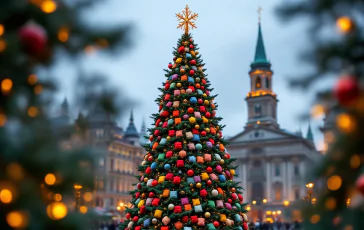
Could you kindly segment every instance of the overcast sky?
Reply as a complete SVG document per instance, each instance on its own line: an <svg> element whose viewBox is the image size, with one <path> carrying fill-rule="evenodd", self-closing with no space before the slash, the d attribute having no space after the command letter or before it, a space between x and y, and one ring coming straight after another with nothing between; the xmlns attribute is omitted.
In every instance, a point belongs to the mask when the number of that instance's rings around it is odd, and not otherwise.
<svg viewBox="0 0 364 230"><path fill-rule="evenodd" d="M302 21L295 21L289 24L283 23L277 18L274 12L275 7L284 1L280 0L263 1L233 0L224 1L212 0L182 0L178 1L162 0L135 0L131 1L109 0L94 8L90 16L90 21L95 25L110 24L118 24L130 22L134 24L133 40L134 45L130 51L124 55L110 58L96 53L88 57L84 63L90 71L104 72L109 76L111 82L136 100L140 101L140 105L134 108L135 121L139 130L143 117L148 125L153 124L149 114L158 112L158 107L153 100L159 95L158 87L161 87L165 79L163 70L173 58L172 51L183 32L177 28L177 21L174 14L182 11L187 3L191 10L199 14L196 24L198 28L192 31L195 42L199 44L201 54L206 66L208 75L215 93L220 95L215 99L219 106L217 114L223 118L222 123L226 125L224 136L232 136L242 131L247 119L247 109L245 98L250 86L248 72L253 59L257 39L258 23L257 9L260 5L263 9L262 14L262 30L267 56L271 62L274 73L273 78L273 90L278 96L278 121L281 127L294 132L300 128L306 136L308 122L299 122L298 117L301 113L309 111L313 103L315 89L305 92L288 87L287 76L297 76L306 72L309 67L298 59L299 53L309 44L306 34L306 23ZM316 144L320 148L323 137L318 129L322 124L322 119L311 121ZM66 94L72 100L70 93L71 80L63 83L64 90L60 93L59 99ZM120 120L121 126L126 127L128 122L129 110Z"/></svg>

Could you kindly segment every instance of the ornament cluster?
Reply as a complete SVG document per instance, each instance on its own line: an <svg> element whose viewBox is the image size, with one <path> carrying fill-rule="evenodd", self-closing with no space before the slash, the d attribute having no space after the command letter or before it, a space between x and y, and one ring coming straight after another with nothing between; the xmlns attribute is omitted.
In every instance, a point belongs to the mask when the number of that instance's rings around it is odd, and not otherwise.
<svg viewBox="0 0 364 230"><path fill-rule="evenodd" d="M248 229L243 200L238 183L234 182L235 168L232 164L233 161L225 148L225 142L218 122L221 118L216 117L216 106L203 67L202 61L191 37L185 34L180 40L172 63L168 64L167 79L162 89L162 95L157 100L159 107L159 113L154 115L155 127L149 130L150 134L150 143L146 148L147 153L139 169L140 173L139 182L133 192L132 206L128 209L124 229L159 229L163 230L176 229L190 230L198 228L211 230L220 229Z"/></svg>

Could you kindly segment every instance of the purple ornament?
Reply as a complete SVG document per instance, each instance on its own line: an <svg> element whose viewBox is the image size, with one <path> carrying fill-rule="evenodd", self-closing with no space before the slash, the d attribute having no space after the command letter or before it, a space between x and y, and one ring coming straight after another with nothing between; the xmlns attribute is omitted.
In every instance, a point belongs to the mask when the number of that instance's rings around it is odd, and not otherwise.
<svg viewBox="0 0 364 230"><path fill-rule="evenodd" d="M212 148L212 143L208 141L207 143L206 141L206 144L208 148Z"/></svg>
<svg viewBox="0 0 364 230"><path fill-rule="evenodd" d="M183 116L184 121L185 120L189 119L189 115L185 114Z"/></svg>

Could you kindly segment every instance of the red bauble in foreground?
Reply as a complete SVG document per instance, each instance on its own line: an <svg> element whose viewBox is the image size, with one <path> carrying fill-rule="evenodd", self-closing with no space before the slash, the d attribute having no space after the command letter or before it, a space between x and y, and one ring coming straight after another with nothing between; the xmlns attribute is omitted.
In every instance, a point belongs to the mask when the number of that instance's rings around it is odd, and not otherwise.
<svg viewBox="0 0 364 230"><path fill-rule="evenodd" d="M354 102L359 97L360 91L359 87L358 80L352 76L342 76L336 83L334 90L335 97L337 98L338 102L342 105L348 105Z"/></svg>
<svg viewBox="0 0 364 230"><path fill-rule="evenodd" d="M356 183L356 189L361 192L362 195L364 195L364 174L362 175L361 175L357 178Z"/></svg>
<svg viewBox="0 0 364 230"><path fill-rule="evenodd" d="M47 41L47 36L45 31L44 28L34 23L30 23L25 25L19 30L19 35L20 41L25 52L29 54L30 55L38 55L44 51Z"/></svg>

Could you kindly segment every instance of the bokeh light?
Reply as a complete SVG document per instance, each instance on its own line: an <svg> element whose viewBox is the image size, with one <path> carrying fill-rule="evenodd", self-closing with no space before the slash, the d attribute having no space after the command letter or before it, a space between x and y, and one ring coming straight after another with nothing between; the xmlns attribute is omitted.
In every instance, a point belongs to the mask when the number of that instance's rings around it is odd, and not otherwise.
<svg viewBox="0 0 364 230"><path fill-rule="evenodd" d="M311 216L310 220L311 222L311 223L315 224L319 222L320 218L320 216L316 214L316 215Z"/></svg>
<svg viewBox="0 0 364 230"><path fill-rule="evenodd" d="M61 202L53 202L47 206L47 213L50 218L56 220L64 218L67 215L68 211L68 210L65 204Z"/></svg>
<svg viewBox="0 0 364 230"><path fill-rule="evenodd" d="M58 39L62 42L66 42L69 38L69 29L67 27L63 27L59 29L58 34Z"/></svg>
<svg viewBox="0 0 364 230"><path fill-rule="evenodd" d="M336 123L340 131L347 133L351 132L353 130L355 125L353 124L355 123L351 116L347 114L343 113L341 114L339 114L336 119Z"/></svg>
<svg viewBox="0 0 364 230"><path fill-rule="evenodd" d="M45 178L45 183L49 185L51 185L55 184L56 180L56 176L54 174L50 173L46 175Z"/></svg>
<svg viewBox="0 0 364 230"><path fill-rule="evenodd" d="M37 76L34 74L32 74L28 76L28 82L31 86L32 85L36 84L37 80Z"/></svg>
<svg viewBox="0 0 364 230"><path fill-rule="evenodd" d="M341 33L346 33L350 32L353 26L353 22L352 21L349 17L343 16L339 18L338 17L336 24Z"/></svg>
<svg viewBox="0 0 364 230"><path fill-rule="evenodd" d="M87 213L88 210L86 206L80 206L80 212L84 214Z"/></svg>
<svg viewBox="0 0 364 230"><path fill-rule="evenodd" d="M334 191L339 189L340 188L342 184L342 180L341 177L337 176L338 175L334 175L330 177L327 181L327 186L330 190Z"/></svg>
<svg viewBox="0 0 364 230"><path fill-rule="evenodd" d="M62 195L58 193L54 195L54 200L57 201L61 201L62 199Z"/></svg>
<svg viewBox="0 0 364 230"><path fill-rule="evenodd" d="M13 86L13 83L11 79L7 78L3 80L2 79L1 85L1 89L3 92L7 92L11 90Z"/></svg>
<svg viewBox="0 0 364 230"><path fill-rule="evenodd" d="M1 23L0 25L0 36L2 36L4 32L4 30L5 30L3 25Z"/></svg>
<svg viewBox="0 0 364 230"><path fill-rule="evenodd" d="M316 119L322 117L324 115L325 111L325 110L324 106L320 104L318 104L314 105L311 109L311 116Z"/></svg>
<svg viewBox="0 0 364 230"><path fill-rule="evenodd" d="M93 197L93 194L90 192L86 192L83 196L84 200L87 202L88 202L92 201Z"/></svg>
<svg viewBox="0 0 364 230"><path fill-rule="evenodd" d="M326 209L330 210L334 210L336 207L336 199L331 197L329 198L325 201L325 205Z"/></svg>
<svg viewBox="0 0 364 230"><path fill-rule="evenodd" d="M6 203L6 204L11 202L13 198L13 196L12 192L8 189L2 189L0 192L0 201L4 203Z"/></svg>
<svg viewBox="0 0 364 230"><path fill-rule="evenodd" d="M13 211L9 213L8 213L6 217L6 220L9 226L13 228L24 228L26 227L28 222L27 218L27 214L26 216L25 213L18 211Z"/></svg>
<svg viewBox="0 0 364 230"><path fill-rule="evenodd" d="M6 44L5 40L1 39L0 40L0 52L3 52L6 48Z"/></svg>
<svg viewBox="0 0 364 230"><path fill-rule="evenodd" d="M6 114L0 113L0 127L4 126L6 124L7 118L5 115Z"/></svg>
<svg viewBox="0 0 364 230"><path fill-rule="evenodd" d="M34 106L31 106L28 110L28 115L31 117L35 117L39 114L39 110Z"/></svg>
<svg viewBox="0 0 364 230"><path fill-rule="evenodd" d="M361 162L360 159L359 155L353 155L350 159L350 167L354 169L358 168L359 167Z"/></svg>
<svg viewBox="0 0 364 230"><path fill-rule="evenodd" d="M36 85L34 88L34 93L36 94L40 94L41 93L43 89L42 85Z"/></svg>
<svg viewBox="0 0 364 230"><path fill-rule="evenodd" d="M42 2L40 6L42 11L46 13L52 13L57 9L57 5L54 1L50 0L46 0Z"/></svg>

